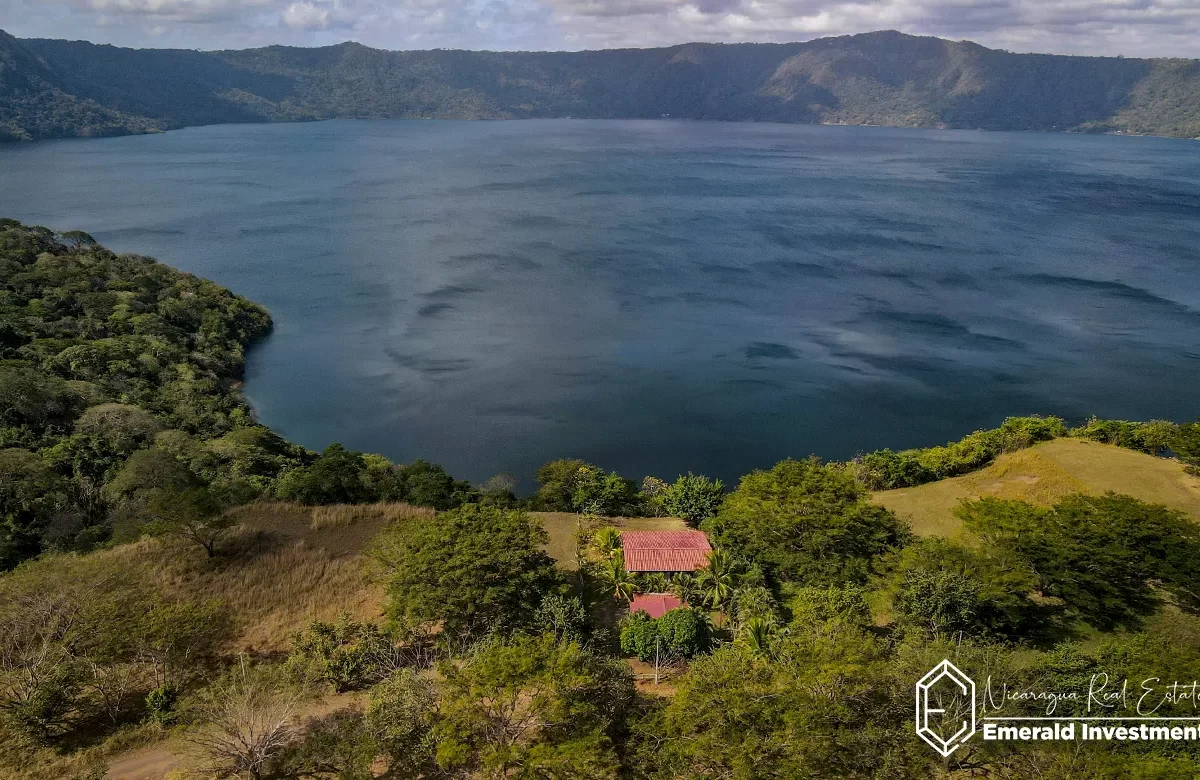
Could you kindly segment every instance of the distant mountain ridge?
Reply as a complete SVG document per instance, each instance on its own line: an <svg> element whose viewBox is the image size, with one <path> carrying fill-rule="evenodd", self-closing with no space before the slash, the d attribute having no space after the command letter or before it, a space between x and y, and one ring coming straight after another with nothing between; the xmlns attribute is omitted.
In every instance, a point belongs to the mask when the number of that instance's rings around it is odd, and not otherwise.
<svg viewBox="0 0 1200 780"><path fill-rule="evenodd" d="M0 31L0 141L154 132L201 124L290 121L336 118L675 118L932 127L1124 133L1200 138L1200 60L1014 54L973 44L887 31L785 44L689 44L653 49L621 49L577 52L385 51L350 43L320 48L272 47L232 51L130 49L61 40L19 39Z"/></svg>

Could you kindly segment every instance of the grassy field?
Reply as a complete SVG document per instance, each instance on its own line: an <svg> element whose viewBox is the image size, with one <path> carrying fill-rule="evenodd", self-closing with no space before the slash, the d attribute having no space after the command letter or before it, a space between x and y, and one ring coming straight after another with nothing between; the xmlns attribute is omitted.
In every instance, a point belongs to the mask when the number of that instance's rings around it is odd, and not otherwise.
<svg viewBox="0 0 1200 780"><path fill-rule="evenodd" d="M228 651L269 654L287 650L290 636L314 619L331 620L344 611L362 619L377 619L382 615L383 592L367 573L363 553L372 538L387 524L402 519L432 517L433 511L400 504L310 508L286 503L256 503L232 510L240 525L222 545L222 554L210 561L199 547L174 540L145 540L95 554L113 557L115 567L123 561L146 564L169 592L185 593L194 598L220 600L228 606L237 630Z"/></svg>
<svg viewBox="0 0 1200 780"><path fill-rule="evenodd" d="M961 524L952 512L962 500L990 496L1009 499L1020 499L1047 506L1072 493L1102 494L1111 490L1181 510L1200 521L1200 479L1187 475L1178 462L1118 447L1075 439L1061 438L1001 457L989 467L967 475L911 488L877 492L872 498L909 521L917 534L953 537L961 533Z"/></svg>
<svg viewBox="0 0 1200 780"><path fill-rule="evenodd" d="M550 538L546 551L563 568L574 570L578 564L575 559L576 543L576 535L582 525L585 516L573 513L553 512L534 512L530 514L541 520ZM599 525L611 525L624 530L687 530L687 526L681 519L675 518L602 518Z"/></svg>

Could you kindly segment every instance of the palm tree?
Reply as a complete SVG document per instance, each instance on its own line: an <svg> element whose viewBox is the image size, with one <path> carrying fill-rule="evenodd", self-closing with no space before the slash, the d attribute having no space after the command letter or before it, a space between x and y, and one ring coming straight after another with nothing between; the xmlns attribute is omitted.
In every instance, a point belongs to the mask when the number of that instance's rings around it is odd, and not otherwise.
<svg viewBox="0 0 1200 780"><path fill-rule="evenodd" d="M622 545L621 533L616 527L606 526L596 531L592 540L592 547L605 559L612 559L621 551Z"/></svg>
<svg viewBox="0 0 1200 780"><path fill-rule="evenodd" d="M630 602L637 591L637 585L632 575L625 569L623 555L619 549L613 557L605 559L603 563L602 574L614 598Z"/></svg>
<svg viewBox="0 0 1200 780"><path fill-rule="evenodd" d="M651 572L640 575L639 580L640 584L639 591L646 593L663 593L668 591L669 585L666 575L660 572Z"/></svg>
<svg viewBox="0 0 1200 780"><path fill-rule="evenodd" d="M728 602L736 587L736 582L733 558L721 548L713 548L709 555L708 566L700 571L697 578L697 582L706 603L715 610L722 610Z"/></svg>
<svg viewBox="0 0 1200 780"><path fill-rule="evenodd" d="M754 656L758 658L770 658L772 650L771 646L776 634L776 627L771 621L760 618L751 618L742 625L738 634L737 641L746 648Z"/></svg>
<svg viewBox="0 0 1200 780"><path fill-rule="evenodd" d="M701 596L696 576L688 572L679 572L674 575L670 583L670 592L686 604L693 604Z"/></svg>

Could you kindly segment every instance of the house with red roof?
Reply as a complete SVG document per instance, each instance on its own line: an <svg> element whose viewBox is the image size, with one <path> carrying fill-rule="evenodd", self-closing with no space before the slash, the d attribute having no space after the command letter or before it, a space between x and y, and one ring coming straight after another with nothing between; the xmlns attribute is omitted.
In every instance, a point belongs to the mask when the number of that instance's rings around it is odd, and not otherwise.
<svg viewBox="0 0 1200 780"><path fill-rule="evenodd" d="M622 531L622 547L626 572L643 573L657 572L662 573L693 572L707 567L711 548L707 535L700 531L689 530L685 531Z"/></svg>
<svg viewBox="0 0 1200 780"><path fill-rule="evenodd" d="M648 614L651 618L656 619L660 618L668 612L684 606L683 601L671 594L659 593L637 594L629 605L629 611L631 615L640 611Z"/></svg>

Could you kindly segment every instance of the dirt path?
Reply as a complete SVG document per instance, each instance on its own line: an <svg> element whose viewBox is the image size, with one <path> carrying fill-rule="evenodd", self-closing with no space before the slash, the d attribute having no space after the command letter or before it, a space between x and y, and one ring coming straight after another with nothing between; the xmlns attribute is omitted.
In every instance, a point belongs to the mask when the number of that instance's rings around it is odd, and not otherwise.
<svg viewBox="0 0 1200 780"><path fill-rule="evenodd" d="M163 780L167 773L184 765L184 759L171 751L172 741L164 741L114 758L110 761L106 780ZM362 693L329 694L298 709L297 715L301 720L327 715L344 708L365 703L366 695Z"/></svg>
<svg viewBox="0 0 1200 780"><path fill-rule="evenodd" d="M168 772L181 766L181 759L174 755L164 744L141 749L117 758L110 762L106 777L110 780L162 780Z"/></svg>

